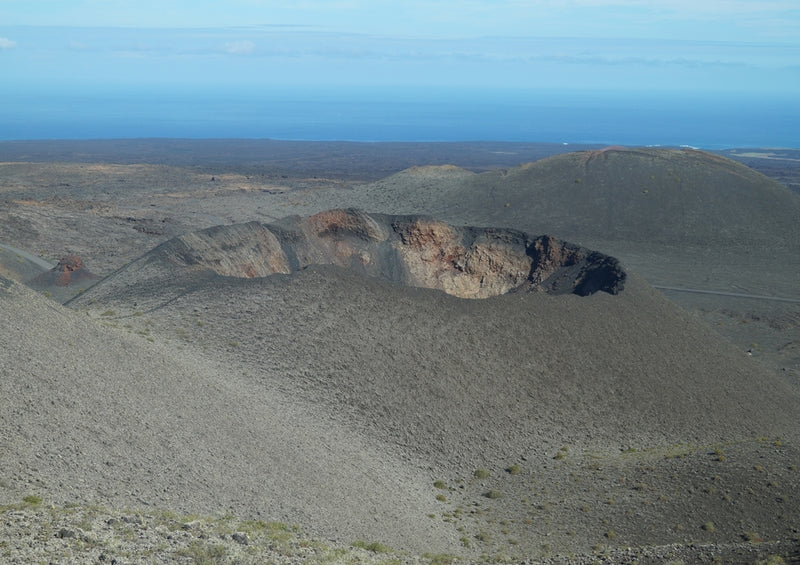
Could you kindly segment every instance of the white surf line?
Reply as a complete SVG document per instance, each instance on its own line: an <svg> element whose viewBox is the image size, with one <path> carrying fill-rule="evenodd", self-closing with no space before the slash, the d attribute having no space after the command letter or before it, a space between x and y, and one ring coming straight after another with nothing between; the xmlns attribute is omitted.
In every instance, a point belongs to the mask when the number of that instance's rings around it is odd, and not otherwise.
<svg viewBox="0 0 800 565"><path fill-rule="evenodd" d="M8 251L16 254L27 259L37 265L47 270L52 269L55 265L39 257L17 248L3 244L0 244L0 248L2 248Z"/></svg>
<svg viewBox="0 0 800 565"><path fill-rule="evenodd" d="M673 291L694 293L718 295L743 298L757 299L778 301L796 303L800 303L800 299L749 294L743 293L737 293L686 288L666 286L653 285L654 288L661 290L669 290Z"/></svg>

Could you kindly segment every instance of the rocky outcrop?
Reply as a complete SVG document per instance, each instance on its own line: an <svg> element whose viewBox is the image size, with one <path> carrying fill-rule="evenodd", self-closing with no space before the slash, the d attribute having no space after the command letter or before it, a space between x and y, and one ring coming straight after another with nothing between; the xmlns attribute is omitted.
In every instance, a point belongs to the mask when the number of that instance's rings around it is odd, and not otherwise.
<svg viewBox="0 0 800 565"><path fill-rule="evenodd" d="M75 281L96 278L85 268L82 260L77 255L68 255L61 258L55 268L55 284L59 286L66 286Z"/></svg>
<svg viewBox="0 0 800 565"><path fill-rule="evenodd" d="M37 291L45 293L58 302L64 302L80 293L97 282L99 277L87 269L80 257L71 254L63 256L55 267L27 281L26 284Z"/></svg>
<svg viewBox="0 0 800 565"><path fill-rule="evenodd" d="M333 264L409 286L437 289L461 298L483 298L512 292L542 290L553 293L587 295L599 291L615 294L623 289L626 274L616 259L546 235L537 237L512 229L460 227L422 216L394 216L368 213L353 209L335 209L304 218L290 217L273 224L251 223L216 227L180 236L154 250L160 257L172 264L195 269L210 270L220 276L253 278L296 271L313 264Z"/></svg>
<svg viewBox="0 0 800 565"><path fill-rule="evenodd" d="M251 278L265 276L276 273L287 273L291 272L280 243L272 231L258 222L215 227L182 235L169 242L160 249L171 262L188 266L210 269L220 275Z"/></svg>
<svg viewBox="0 0 800 565"><path fill-rule="evenodd" d="M33 286L55 286L59 287L76 286L85 286L98 278L96 274L91 273L85 266L81 258L75 255L66 255L60 259L57 265L51 270L41 274L28 282Z"/></svg>

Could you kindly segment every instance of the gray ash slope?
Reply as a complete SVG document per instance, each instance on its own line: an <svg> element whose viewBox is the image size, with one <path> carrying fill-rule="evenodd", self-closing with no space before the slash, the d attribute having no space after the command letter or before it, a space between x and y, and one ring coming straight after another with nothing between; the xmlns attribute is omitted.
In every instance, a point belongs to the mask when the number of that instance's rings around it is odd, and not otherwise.
<svg viewBox="0 0 800 565"><path fill-rule="evenodd" d="M177 469L174 458L205 475L224 477L225 487L214 496L225 507L240 515L282 516L288 514L312 532L348 540L368 535L398 548L441 549L455 553L494 552L539 556L544 542L557 552L589 551L606 529L608 515L633 524L617 546L686 543L694 537L674 528L677 523L703 523L710 514L720 525L719 542L739 542L742 524L755 523L779 539L787 539L784 519L769 521L787 510L769 486L723 508L700 490L711 475L730 473L730 484L747 485L749 464L718 471L704 452L760 437L779 437L790 447L797 439L797 393L632 274L618 294L598 292L585 296L539 292L508 293L480 300L463 299L432 289L403 286L335 265L313 265L293 273L250 278L225 276L175 265L171 277L162 277L163 261L148 263L159 274L157 285L117 284L118 296L97 285L71 306L129 331L137 339L152 339L217 372L218 384L202 418L203 451L216 455L189 465L192 454L177 446L159 452L144 465ZM566 444L573 454L589 453L587 465L608 466L604 482L620 485L618 476L645 472L614 460L622 449L655 450L646 461L648 484L674 486L676 501L631 518L614 508L605 510L606 491L596 484L596 467L553 467L553 457ZM431 519L450 507L429 508L439 491L431 486L438 478L454 485L478 468L490 468L498 478L489 484L506 494L494 509L500 518L487 515L459 530ZM527 522L532 509L513 506L531 495L531 483L517 484L501 469L518 461L558 495L559 514ZM247 407L269 414L285 400L323 423L298 445L294 420L280 419L269 433L248 423L252 413L238 409L244 395ZM160 488L176 499L194 500L196 486L156 481L138 487L137 496L154 504L170 504ZM340 456L346 460L366 445L370 450L353 464L364 472L348 478L318 474L343 447L330 436L352 443ZM399 464L398 472L418 472L411 482L404 473L398 490L425 493L400 508L393 492L363 478L378 471L380 483L399 480L387 468ZM509 550L476 542L487 532L499 540L510 527L523 541ZM467 482L464 491L447 492L447 497L485 505L481 483ZM679 445L695 445L698 454L679 464L660 455ZM262 464L253 464L253 437L264 443L259 448ZM577 473L588 481L573 489L562 489ZM365 461L388 453L377 470ZM585 516L587 502L603 511L596 516ZM622 484L616 498L638 491ZM417 537L419 524L432 526L423 538ZM179 422L193 431L198 424L184 417ZM257 491L259 481L269 481L269 493ZM124 268L114 276L138 280ZM462 547L464 531L474 545ZM315 500L317 488L328 494ZM156 428L153 437L170 432ZM181 412L182 399L171 409ZM326 507L335 498L336 510Z"/></svg>
<svg viewBox="0 0 800 565"><path fill-rule="evenodd" d="M167 289L154 301L146 291L121 300L93 304L90 291L75 308L113 309L121 321L150 325L156 333L185 347L217 353L268 386L290 391L337 411L348 425L372 434L380 430L390 443L406 446L429 461L446 466L463 465L465 469L496 459L512 459L523 454L545 457L563 444L612 451L685 442L705 444L752 437L796 434L797 394L753 363L746 355L691 318L634 275L629 275L625 290L616 295L599 292L589 296L513 293L480 300L465 300L434 290L400 286L334 266L316 265L293 274L250 279L211 277L198 284L185 275L175 277L176 294ZM139 316L134 308L152 306Z"/></svg>
<svg viewBox="0 0 800 565"><path fill-rule="evenodd" d="M428 213L446 221L456 216L464 222L508 226L577 241L624 241L642 239L654 244L720 246L764 245L795 248L800 235L797 219L800 214L800 198L779 183L735 161L705 152L693 150L610 147L602 150L565 153L516 167L478 174L454 167L425 167L410 169L382 180L356 189L357 196L370 201L375 211L393 208L392 213Z"/></svg>
<svg viewBox="0 0 800 565"><path fill-rule="evenodd" d="M436 501L429 496L427 469L422 469L393 446L377 443L370 437L351 433L325 409L233 369L223 352L184 353L167 340L149 340L109 322L107 316L98 321L60 306L20 284L2 278L0 306L4 321L0 339L0 504L16 503L32 493L58 505L98 504L119 508L156 508L180 513L217 515L233 512L244 518L297 522L320 534L345 539L390 539L396 547L446 549L454 545L454 534L417 517L436 510Z"/></svg>
<svg viewBox="0 0 800 565"><path fill-rule="evenodd" d="M71 308L112 312L122 319L148 318L167 335L185 335L187 344L208 343L244 364L246 371L264 375L282 387L300 386L334 410L360 409L366 412L351 421L405 435L391 439L407 446L418 436L427 458L447 453L445 464L470 453L472 465L496 449L508 456L546 440L613 449L639 443L710 442L733 438L793 431L794 393L761 372L746 355L691 319L640 280L630 277L614 259L552 238L536 238L511 230L475 231L420 217L372 215L354 210L331 210L303 219L294 216L279 223L224 226L184 235L153 250L70 302ZM581 290L589 274L610 282L605 291L558 297L536 290ZM479 446L487 441L495 447L484 453ZM630 278L635 286L622 290ZM464 301L462 297L491 297ZM491 423L508 422L508 428Z"/></svg>

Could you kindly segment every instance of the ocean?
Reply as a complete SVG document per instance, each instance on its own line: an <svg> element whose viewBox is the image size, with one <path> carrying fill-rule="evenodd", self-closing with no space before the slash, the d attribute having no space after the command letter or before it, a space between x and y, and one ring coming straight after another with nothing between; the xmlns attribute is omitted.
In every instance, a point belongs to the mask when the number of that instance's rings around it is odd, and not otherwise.
<svg viewBox="0 0 800 565"><path fill-rule="evenodd" d="M279 88L239 89L218 87L118 88L61 90L56 87L3 92L0 96L0 140L139 138L263 138L293 140L402 141L506 141L689 146L707 149L738 147L800 147L800 105L793 96L726 93L540 91L390 88Z"/></svg>

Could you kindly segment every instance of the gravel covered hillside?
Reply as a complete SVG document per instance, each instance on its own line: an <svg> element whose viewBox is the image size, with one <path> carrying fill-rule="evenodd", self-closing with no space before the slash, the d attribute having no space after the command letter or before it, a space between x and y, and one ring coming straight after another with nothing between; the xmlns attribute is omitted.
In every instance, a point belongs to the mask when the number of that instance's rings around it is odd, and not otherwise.
<svg viewBox="0 0 800 565"><path fill-rule="evenodd" d="M374 182L388 162L364 163L339 179L317 170L299 177L307 153L282 170L277 159L243 163L224 151L206 165L9 163L0 166L0 240L13 247L0 261L0 562L437 563L743 563L797 561L800 478L800 307L796 299L798 197L731 161L697 151L616 148L565 155L502 170L486 155L480 173L451 166L415 167ZM331 162L346 169L358 146L332 144ZM37 276L38 293L17 280ZM471 151L501 150L478 144Z"/></svg>

